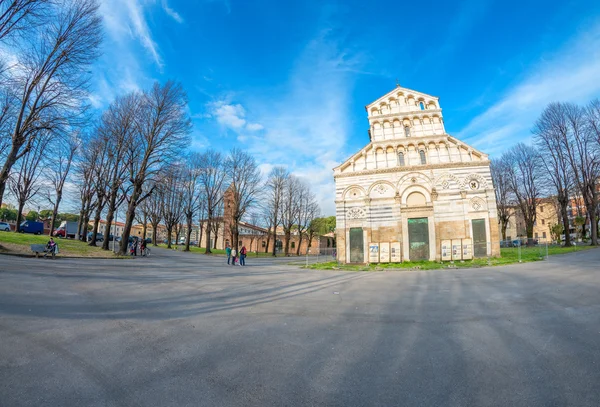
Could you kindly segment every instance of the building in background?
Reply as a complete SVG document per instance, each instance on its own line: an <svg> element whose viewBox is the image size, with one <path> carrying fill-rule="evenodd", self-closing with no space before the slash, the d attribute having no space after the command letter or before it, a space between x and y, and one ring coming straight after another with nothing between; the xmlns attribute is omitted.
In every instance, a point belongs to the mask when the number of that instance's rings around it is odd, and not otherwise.
<svg viewBox="0 0 600 407"><path fill-rule="evenodd" d="M343 262L362 263L377 261L439 260L447 256L447 250L442 255L442 244L446 249L448 244L471 247L473 251L467 255L478 257L499 256L500 250L496 204L488 156L445 132L441 106L437 97L398 86L393 90L367 106L370 142L363 148L335 169L337 237L338 259ZM386 247L390 257L383 258ZM381 258L377 254L381 248Z"/></svg>

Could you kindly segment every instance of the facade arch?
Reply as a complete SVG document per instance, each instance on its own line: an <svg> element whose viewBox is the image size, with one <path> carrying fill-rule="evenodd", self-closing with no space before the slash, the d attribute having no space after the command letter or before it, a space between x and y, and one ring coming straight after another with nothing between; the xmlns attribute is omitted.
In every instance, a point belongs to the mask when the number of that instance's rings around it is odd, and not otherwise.
<svg viewBox="0 0 600 407"><path fill-rule="evenodd" d="M432 182L430 178L424 174L420 172L413 171L401 177L397 184L397 189L399 192L402 191L411 185L423 185L428 191L432 186Z"/></svg>
<svg viewBox="0 0 600 407"><path fill-rule="evenodd" d="M363 187L358 185L352 185L348 187L347 187L342 194L342 199L344 200L365 198L367 195L367 193Z"/></svg>
<svg viewBox="0 0 600 407"><path fill-rule="evenodd" d="M478 197L473 197L469 202L469 210L472 211L478 211L487 210L487 205L485 201L482 198Z"/></svg>
<svg viewBox="0 0 600 407"><path fill-rule="evenodd" d="M462 190L464 185L460 179L453 174L449 173L445 173L440 176L436 179L435 184L434 184L436 188L441 190L450 189L453 183L455 184L455 188Z"/></svg>
<svg viewBox="0 0 600 407"><path fill-rule="evenodd" d="M467 188L474 191L488 188L488 184L484 177L480 176L482 175L472 173L468 175L464 178L463 185Z"/></svg>
<svg viewBox="0 0 600 407"><path fill-rule="evenodd" d="M408 197L415 192L423 195L425 199L425 205L431 205L432 201L430 192L428 188L422 185L413 184L406 187L400 193L400 201L402 205L408 205Z"/></svg>
<svg viewBox="0 0 600 407"><path fill-rule="evenodd" d="M372 198L385 198L392 197L396 196L397 191L395 186L391 182L383 180L374 182L369 188L368 191L368 196Z"/></svg>

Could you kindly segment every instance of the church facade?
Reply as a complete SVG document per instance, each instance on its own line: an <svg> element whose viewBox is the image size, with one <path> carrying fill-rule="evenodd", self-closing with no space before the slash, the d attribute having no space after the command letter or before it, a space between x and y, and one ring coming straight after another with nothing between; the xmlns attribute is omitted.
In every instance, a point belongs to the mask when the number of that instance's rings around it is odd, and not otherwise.
<svg viewBox="0 0 600 407"><path fill-rule="evenodd" d="M432 261L469 259L476 257L499 256L500 252L496 204L488 156L446 133L439 98L398 86L392 91L367 106L370 143L333 170L336 187L336 228L338 261L346 263L371 263L428 260Z"/></svg>

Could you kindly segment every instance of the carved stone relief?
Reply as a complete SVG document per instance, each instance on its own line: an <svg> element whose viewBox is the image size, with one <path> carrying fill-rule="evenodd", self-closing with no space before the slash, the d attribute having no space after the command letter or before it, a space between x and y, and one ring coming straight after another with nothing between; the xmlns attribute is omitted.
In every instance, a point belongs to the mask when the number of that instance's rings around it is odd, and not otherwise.
<svg viewBox="0 0 600 407"><path fill-rule="evenodd" d="M364 209L356 207L348 209L347 214L347 218L350 219L361 219L366 217L366 213Z"/></svg>

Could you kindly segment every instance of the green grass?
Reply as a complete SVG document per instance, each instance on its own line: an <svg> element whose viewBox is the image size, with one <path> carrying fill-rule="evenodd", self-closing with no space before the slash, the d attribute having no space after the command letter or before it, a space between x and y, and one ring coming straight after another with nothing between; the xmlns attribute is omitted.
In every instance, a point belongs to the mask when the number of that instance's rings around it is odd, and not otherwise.
<svg viewBox="0 0 600 407"><path fill-rule="evenodd" d="M334 261L310 264L306 267L310 269L329 270L364 271L377 271L390 269L399 270L413 270L417 269L426 270L457 268L475 268L489 266L495 266L513 264L519 262L519 248L501 248L501 257L497 258L490 258L488 263L488 258L482 258L470 260L452 262L437 262L427 261L392 263L385 263L364 265L344 264L339 265ZM546 246L536 246L532 247L520 247L520 258L521 262L529 262L543 260L546 255ZM581 251L595 248L590 246L576 246L572 247L548 246L548 256Z"/></svg>
<svg viewBox="0 0 600 407"><path fill-rule="evenodd" d="M247 258L262 257L272 257L272 253L256 252L248 252ZM206 252L206 248L200 248L196 246L190 246L190 253L205 254ZM211 255L225 256L225 249L211 249ZM185 245L172 245L171 249L173 250L177 249L178 251L182 251L185 249ZM158 247L167 248L167 244L159 244Z"/></svg>
<svg viewBox="0 0 600 407"><path fill-rule="evenodd" d="M3 248L3 251L9 253L32 254L29 244L46 244L50 238L46 235L38 235L9 232L0 232L0 244ZM111 251L104 251L99 247L90 247L87 243L76 240L68 239L62 239L54 238L55 242L59 245L59 256L94 257L115 257ZM109 247L112 247L112 241Z"/></svg>

